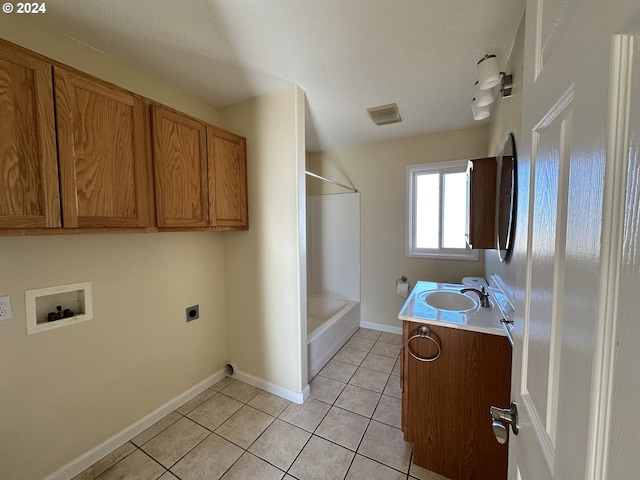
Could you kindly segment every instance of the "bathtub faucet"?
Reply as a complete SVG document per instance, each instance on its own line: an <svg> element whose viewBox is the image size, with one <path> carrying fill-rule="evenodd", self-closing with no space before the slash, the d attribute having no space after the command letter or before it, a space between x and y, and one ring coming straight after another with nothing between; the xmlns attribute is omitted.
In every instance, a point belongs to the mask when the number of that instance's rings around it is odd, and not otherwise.
<svg viewBox="0 0 640 480"><path fill-rule="evenodd" d="M476 293L479 297L481 305L481 307L486 308L490 308L491 306L490 302L489 301L489 295L485 290L484 286L482 286L480 291L474 288L465 288L461 290L460 289L460 293L465 293L471 291Z"/></svg>

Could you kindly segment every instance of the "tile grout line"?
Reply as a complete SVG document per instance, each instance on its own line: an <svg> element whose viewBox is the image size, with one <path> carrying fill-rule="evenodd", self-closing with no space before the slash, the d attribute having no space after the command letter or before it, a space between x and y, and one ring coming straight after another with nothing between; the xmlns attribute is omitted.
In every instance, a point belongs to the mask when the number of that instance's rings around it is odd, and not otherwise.
<svg viewBox="0 0 640 480"><path fill-rule="evenodd" d="M330 407L325 414L314 430L311 436L307 442L307 445L313 436L316 436L322 439L347 450L351 451L351 450L337 443L325 438L320 436L315 433L324 420L330 412L332 407L335 407L348 412L358 415L357 413L340 407L335 405L335 403L349 383L346 383L340 393L336 398L330 405ZM340 479L335 480L344 480L348 474L353 464L353 462L357 454L357 451L365 435L371 421L371 417L362 417L367 418L367 426L354 452L353 450L353 456L346 471L344 476ZM355 374L355 371L351 376L349 380L351 380ZM356 367L359 368L363 361ZM357 334L354 334L350 339L354 337ZM374 407L372 414L373 415L375 411ZM303 448L298 455L299 456L302 452ZM290 468L293 466L294 461ZM318 375L321 373L319 371ZM287 473L289 473L288 471L287 469ZM375 346L375 341L374 344ZM357 368L356 371L357 373ZM377 408L377 403L376 406ZM305 446L306 448L306 443Z"/></svg>
<svg viewBox="0 0 640 480"><path fill-rule="evenodd" d="M349 380L350 381L356 373L358 368L363 368L374 371L386 374L387 375L387 379L381 393L361 386L348 383L345 384L345 388L348 385L352 385L375 393L379 393L380 395L372 412L371 417L367 417L351 411L340 407L335 404L340 395L340 393L336 398L330 406L333 407L367 418L367 425L362 436L359 441L357 446L355 450L353 450L354 455L353 456L345 474L345 479L353 465L353 461L354 462L357 455L361 456L393 470L403 475L408 479L411 463L410 461L406 472L397 469L375 459L371 458L364 454L359 452L360 448L372 421L394 428L398 428L396 427L374 419L373 417L384 395L384 391L394 375L392 373L394 368L398 361L400 353L397 355L394 362L394 366L392 367L391 372L381 372L377 370L370 369L362 366L362 364L366 358L372 351L372 350L379 341L380 335L376 341L375 339L371 348L367 352L367 354L363 360L357 366L356 372L352 374ZM315 433L317 429L322 422L322 420L313 432L312 436L317 436L333 444L346 449L352 452L352 450L329 439L326 439ZM331 409L330 408L323 418L324 419L328 414ZM389 345L393 345L395 348L395 344L390 344L385 342L381 342ZM411 459L413 455L412 451L410 458ZM353 338L357 333L350 337ZM388 395L388 397L395 398ZM358 338L364 338L363 336ZM389 356L385 357L393 358ZM332 378L330 377L324 377L327 378ZM320 372L317 374L320 375Z"/></svg>
<svg viewBox="0 0 640 480"><path fill-rule="evenodd" d="M394 365L394 366L388 374L387 380L383 389L370 417L366 417L368 418L367 428L366 426L364 433L361 438L356 448L354 456L351 461L349 468L347 471L347 475L351 468L355 459L358 454L372 461L376 462L376 463L392 469L404 475L408 478L411 464L409 461L409 465L406 473L396 469L377 460L369 457L363 453L359 453L359 450L366 435L366 434L370 427L372 422L375 421L373 417L382 399L382 396L384 396L384 391L386 388L393 375L392 376L393 369L397 363L398 362L399 354L397 355L395 360ZM375 340L373 345L369 351L368 350L367 355L369 355L376 344L381 336L382 335L380 335L377 340ZM364 358L363 360L358 367L359 368L368 368L366 367L362 367L362 362L364 362ZM377 422L386 425L387 425L386 423L382 422ZM414 455L412 451L410 459ZM397 428L390 425L387 426L389 426L393 428ZM363 388L367 389L365 387L361 387L359 388ZM386 344L388 344L385 342L381 342ZM355 373L351 376L355 375ZM366 355L365 358L366 360ZM371 370L373 369L368 369Z"/></svg>
<svg viewBox="0 0 640 480"><path fill-rule="evenodd" d="M349 383L347 381L341 391L336 397L330 404L321 400L313 398L316 400L328 404L329 408L320 421L316 426L311 434L311 435L305 444L287 470L286 474L293 476L289 471L292 468L296 461L302 453L302 452L306 447L314 436L316 436L321 439L339 447L344 448L351 452L351 450L329 439L327 439L321 436L316 434L316 432L333 407L358 415L358 413L340 407L334 404L338 399L346 387ZM359 442L357 447L353 452L353 456L346 471L344 476L340 479L335 480L343 480L348 474L353 464L353 462L356 457L358 449L360 446L369 427L372 417L367 417L360 415L364 418L367 418L367 425ZM357 369L361 367L361 365L365 358L356 366L356 371L349 377L349 381L351 380L357 371ZM373 413L374 414L380 399L379 399L371 414L373 417ZM313 381L318 375L323 376L319 373L323 370L320 370L316 376L311 380ZM357 335L357 332L348 339L350 340ZM367 351L367 356L370 351L373 346ZM375 345L376 340L373 344ZM342 348L347 345L345 344ZM323 377L326 378L332 378L328 377ZM332 359L336 356L334 355ZM361 338L363 337L358 337ZM365 357L366 359L366 354ZM345 363L347 362L342 362ZM331 379L334 380L336 379ZM296 478L298 477L293 477Z"/></svg>
<svg viewBox="0 0 640 480"><path fill-rule="evenodd" d="M180 477L170 470L213 434L239 448L242 452L236 461L222 474L220 478L227 474L246 453L283 472L281 468L265 459L249 451L249 450L272 424L277 420L310 433L309 437L283 474L298 478L289 472L313 437L326 441L353 454L345 473L344 479L351 470L357 455L361 456L393 470L410 478L411 460L414 456L411 452L409 466L406 473L359 452L365 437L371 426L371 422L375 421L382 425L397 429L397 427L373 418L393 377L393 372L399 361L399 353L395 358L394 364L390 372L383 371L363 366L363 362L371 354L391 358L391 356L373 352L373 350L378 343L389 345L395 348L398 344L381 341L382 333L377 336L375 340L366 337L360 336L356 332L340 349L347 347L347 343L355 337L373 342L368 350L349 348L360 351L365 353L364 357L358 364L336 360L338 362L355 366L355 371L349 377L346 383L321 374L322 370L314 377L312 381L319 376L343 384L341 390L331 402L312 397L316 401L323 403L329 406L311 432L280 417L287 409L291 402L276 415L248 404L261 393L261 389L244 401L222 392L236 382L240 381L228 376L218 382L210 388L214 387L228 378L228 382L218 390L214 389L212 394L184 413L177 410L182 406L172 412L179 415L178 419L156 433L140 445L133 443L133 439L128 441L134 448L131 452L101 472L98 476L112 468L137 450L139 450L146 456L159 465L165 471L159 476L162 476L168 472L180 480ZM245 448L226 438L191 418L188 415L205 403L215 397L218 393L226 397L240 402L242 406L222 422L216 429L218 429L244 407L248 406L272 418L269 424L247 448ZM181 419L186 419L203 428L209 433L172 464L170 467L166 467L143 449L143 446L164 432ZM316 433L333 408L361 417L366 419L366 426L357 446L353 450ZM335 404L348 385L374 393L379 395L370 415L366 416ZM360 368L379 373L385 374L387 378L381 392L350 383ZM391 395L386 395L391 398L398 398ZM94 476L94 480L98 477ZM334 359L335 355L330 360Z"/></svg>
<svg viewBox="0 0 640 480"><path fill-rule="evenodd" d="M243 401L225 394L221 390L217 393L219 393L242 403L244 405L261 412L273 418L269 425L246 449L240 445L237 444L231 440L224 437L214 431L209 430L208 428L202 425L205 428L211 432L210 434L214 434L226 441L234 445L242 450L243 452L225 471L219 478L222 478L238 463L245 453L254 456L264 462L267 463L282 472L282 469L262 458L250 452L249 453L249 448L259 439L269 426L275 422L279 417L275 417L269 413L252 406L248 403L259 394L261 390L252 396L245 402ZM216 428L216 430L219 428L237 413L242 407L241 407L232 414L223 422ZM185 456L193 450L197 446L194 446ZM174 472L170 472L175 476L178 477ZM233 379L235 382L239 380ZM211 435L208 435L205 439L209 437ZM285 475L288 472L284 472ZM231 377L225 377L228 378L233 378ZM195 423L198 423L193 420Z"/></svg>

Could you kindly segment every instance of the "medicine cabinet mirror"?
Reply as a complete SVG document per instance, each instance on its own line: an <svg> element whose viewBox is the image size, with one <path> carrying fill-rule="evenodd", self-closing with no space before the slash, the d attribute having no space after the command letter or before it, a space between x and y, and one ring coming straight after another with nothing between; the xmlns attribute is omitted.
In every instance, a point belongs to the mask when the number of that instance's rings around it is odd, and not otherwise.
<svg viewBox="0 0 640 480"><path fill-rule="evenodd" d="M510 133L507 137L502 151L497 160L498 183L497 184L498 195L496 209L496 238L498 254L501 262L509 262L513 249L514 243L517 190L517 158L514 134Z"/></svg>

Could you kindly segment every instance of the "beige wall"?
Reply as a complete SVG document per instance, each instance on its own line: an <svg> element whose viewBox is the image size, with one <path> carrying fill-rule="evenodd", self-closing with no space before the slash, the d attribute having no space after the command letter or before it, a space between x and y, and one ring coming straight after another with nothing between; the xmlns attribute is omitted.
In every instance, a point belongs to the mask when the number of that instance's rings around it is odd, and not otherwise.
<svg viewBox="0 0 640 480"><path fill-rule="evenodd" d="M170 400L223 368L227 361L224 268L224 233L197 232L108 235L80 235L33 237L0 237L0 295L11 295L14 318L0 323L0 479L42 479ZM0 36L211 122L218 122L217 110L114 60L30 21L35 16L0 15ZM34 335L26 336L24 290L85 281L92 282L94 320ZM200 304L200 319L186 324L185 307Z"/></svg>
<svg viewBox="0 0 640 480"><path fill-rule="evenodd" d="M0 37L92 75L211 123L219 125L219 114L216 108L198 99L120 61L56 31L39 15L13 15L0 15Z"/></svg>
<svg viewBox="0 0 640 480"><path fill-rule="evenodd" d="M197 117L248 137L250 231L218 233L172 233L0 238L0 295L11 295L14 317L0 324L0 478L43 478L223 367L229 359L248 375L299 393L307 387L306 348L304 93L294 86L220 110L49 29L35 16L0 16L0 36L21 45ZM411 259L404 256L406 208L405 167L409 164L484 156L487 152L488 127L480 127L308 155L309 169L360 188L362 205L362 320L398 328L397 313L403 300L395 294L395 279L404 274L413 282L419 279L459 281L462 276L483 274L483 262ZM93 282L94 317L92 321L26 337L24 290L83 281ZM185 324L184 307L199 303L201 320ZM309 189L317 191L320 186L309 181Z"/></svg>
<svg viewBox="0 0 640 480"><path fill-rule="evenodd" d="M517 150L521 137L522 105L522 88L524 53L524 17L523 15L512 49L511 55L505 68L506 72L512 74L514 85L511 96L504 99L498 96L493 107L490 124L489 139L489 155L498 155L502 150L505 139L509 133L513 133L515 137ZM515 263L513 259L508 263L501 263L495 250L486 250L485 261L486 277L488 278L494 275L498 276L510 291L511 295L515 296L515 284L516 280Z"/></svg>
<svg viewBox="0 0 640 480"><path fill-rule="evenodd" d="M404 300L395 293L395 280L404 274L412 284L421 279L448 282L460 282L464 275L483 275L483 261L442 260L411 258L405 256L406 205L406 166L412 164L482 157L487 153L488 126L479 126L468 129L414 137L374 144L307 154L307 169L311 171L348 185L353 184L361 193L361 320L389 327L400 327L401 322L396 318ZM342 190L333 186L326 187L317 180L308 179L308 189L311 194L323 189L327 192L337 192Z"/></svg>
<svg viewBox="0 0 640 480"><path fill-rule="evenodd" d="M304 196L304 93L298 86L291 86L221 110L221 120L224 127L247 137L248 191L250 210L250 230L243 232L233 232L225 236L229 355L231 360L237 363L238 370L278 386L300 393L307 387L306 358L306 274L304 256L305 209L301 200Z"/></svg>
<svg viewBox="0 0 640 480"><path fill-rule="evenodd" d="M226 355L223 269L224 261L221 235L202 233L173 233L0 238L0 257L2 261L0 293L11 296L14 318L0 323L0 478L35 479L43 478L216 372L225 366ZM94 320L33 335L26 336L24 290L85 281L92 282ZM185 307L200 304L200 319L186 324Z"/></svg>

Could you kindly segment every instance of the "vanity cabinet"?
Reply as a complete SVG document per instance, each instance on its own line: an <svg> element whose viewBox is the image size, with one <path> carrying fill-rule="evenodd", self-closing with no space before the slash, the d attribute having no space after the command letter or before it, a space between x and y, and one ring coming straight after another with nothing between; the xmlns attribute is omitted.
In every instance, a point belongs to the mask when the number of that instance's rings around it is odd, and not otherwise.
<svg viewBox="0 0 640 480"><path fill-rule="evenodd" d="M472 249L496 249L495 224L497 159L495 157L470 160L467 173L468 189L467 228L467 242Z"/></svg>
<svg viewBox="0 0 640 480"><path fill-rule="evenodd" d="M153 104L152 109L153 151L155 179L157 224L159 228L201 229L211 228L223 230L248 229L247 214L246 168L246 147L244 138L198 120L164 106Z"/></svg>
<svg viewBox="0 0 640 480"><path fill-rule="evenodd" d="M418 329L424 323L403 321L403 346L401 356L402 424L405 440L413 442L413 463L453 480L472 479L507 479L507 444L500 445L493 435L490 406L510 405L511 346L507 337L436 325L428 325L432 340L419 336ZM440 347L440 355L433 361L420 361L413 357L409 351L421 358L434 358L438 353L437 341Z"/></svg>

